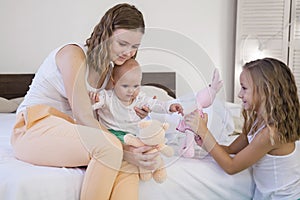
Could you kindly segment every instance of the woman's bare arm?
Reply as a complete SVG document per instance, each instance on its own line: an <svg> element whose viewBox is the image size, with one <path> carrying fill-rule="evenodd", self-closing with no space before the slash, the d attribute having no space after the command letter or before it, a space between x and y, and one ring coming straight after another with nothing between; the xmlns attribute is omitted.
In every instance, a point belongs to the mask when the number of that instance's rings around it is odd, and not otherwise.
<svg viewBox="0 0 300 200"><path fill-rule="evenodd" d="M62 75L63 80L67 97L71 107L76 123L90 127L101 128L100 124L94 117L88 92L86 88L85 75L86 70L85 55L83 51L79 46L75 45L67 45L58 52L56 56L56 63Z"/></svg>

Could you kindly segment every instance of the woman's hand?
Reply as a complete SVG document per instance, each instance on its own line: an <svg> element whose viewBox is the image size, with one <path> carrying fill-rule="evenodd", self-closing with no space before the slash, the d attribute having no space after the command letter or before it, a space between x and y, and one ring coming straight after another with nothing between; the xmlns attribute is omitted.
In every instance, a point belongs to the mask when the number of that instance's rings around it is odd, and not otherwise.
<svg viewBox="0 0 300 200"><path fill-rule="evenodd" d="M186 115L184 118L186 124L191 127L192 131L198 135L202 138L204 138L206 133L208 132L207 124L208 120L208 116L207 113L203 113L203 114L198 111L200 110L196 110Z"/></svg>
<svg viewBox="0 0 300 200"><path fill-rule="evenodd" d="M123 159L132 164L138 167L141 167L149 170L153 170L156 169L157 165L156 157L159 156L159 152L149 153L146 154L146 152L155 148L156 147L150 146L135 147L127 145L123 145L124 154L123 155Z"/></svg>

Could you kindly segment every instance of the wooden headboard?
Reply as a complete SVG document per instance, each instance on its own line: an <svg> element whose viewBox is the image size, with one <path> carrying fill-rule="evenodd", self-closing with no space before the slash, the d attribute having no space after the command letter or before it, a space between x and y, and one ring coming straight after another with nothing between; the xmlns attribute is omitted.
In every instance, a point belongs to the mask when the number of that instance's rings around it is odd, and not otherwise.
<svg viewBox="0 0 300 200"><path fill-rule="evenodd" d="M174 72L144 72L143 74L142 85L149 85L153 86L158 87L165 90L168 94L174 98L176 98L176 73Z"/></svg>
<svg viewBox="0 0 300 200"><path fill-rule="evenodd" d="M34 74L0 74L0 97L3 97L9 99L13 98L22 97L26 94L27 90L28 90L34 76ZM176 76L175 72L144 72L143 75L142 85L151 85L159 87L166 90L171 96L175 94L176 82Z"/></svg>
<svg viewBox="0 0 300 200"><path fill-rule="evenodd" d="M0 96L9 99L19 97L23 97L26 93L29 88L29 86L31 83L34 76L34 74L0 74Z"/></svg>

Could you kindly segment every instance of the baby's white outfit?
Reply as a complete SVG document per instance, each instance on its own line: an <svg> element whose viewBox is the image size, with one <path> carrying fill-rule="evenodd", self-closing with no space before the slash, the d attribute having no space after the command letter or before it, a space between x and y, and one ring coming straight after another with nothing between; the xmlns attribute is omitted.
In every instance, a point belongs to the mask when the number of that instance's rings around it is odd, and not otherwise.
<svg viewBox="0 0 300 200"><path fill-rule="evenodd" d="M93 105L93 109L98 111L97 112L100 123L104 125L108 129L112 129L118 131L123 131L128 133L137 134L138 132L138 124L142 119L135 113L134 107L142 108L142 106L147 106L151 111L159 113L170 113L169 109L171 104L175 102L171 101L160 101L151 97L147 97L144 92L141 91L130 105L127 106L122 103L115 94L113 90L100 90L99 93L99 101Z"/></svg>

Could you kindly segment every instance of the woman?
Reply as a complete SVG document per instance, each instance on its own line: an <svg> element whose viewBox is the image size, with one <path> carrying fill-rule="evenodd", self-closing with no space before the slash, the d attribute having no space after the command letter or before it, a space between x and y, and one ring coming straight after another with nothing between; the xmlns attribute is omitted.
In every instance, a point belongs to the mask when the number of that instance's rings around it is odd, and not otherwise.
<svg viewBox="0 0 300 200"><path fill-rule="evenodd" d="M107 11L99 23L95 27L93 32L84 45L74 43L66 44L52 51L39 68L24 100L17 110L17 120L11 140L14 150L15 156L19 159L33 164L46 166L67 167L87 166L82 188L80 200L101 199L138 199L138 185L131 185L136 182L137 174L130 173L136 169L128 169L128 162L136 166L142 166L152 170L154 166L154 158L158 154L144 155L143 153L154 147L135 148L127 146L123 147L125 151L123 156L122 146L117 138L105 130L94 117L88 92L93 91L98 91L106 87L114 64L120 65L130 58L135 57L143 35L145 26L142 13L134 6L127 4L118 4ZM149 112L148 108L136 109L137 114L142 118ZM123 158L127 162L122 162Z"/></svg>

